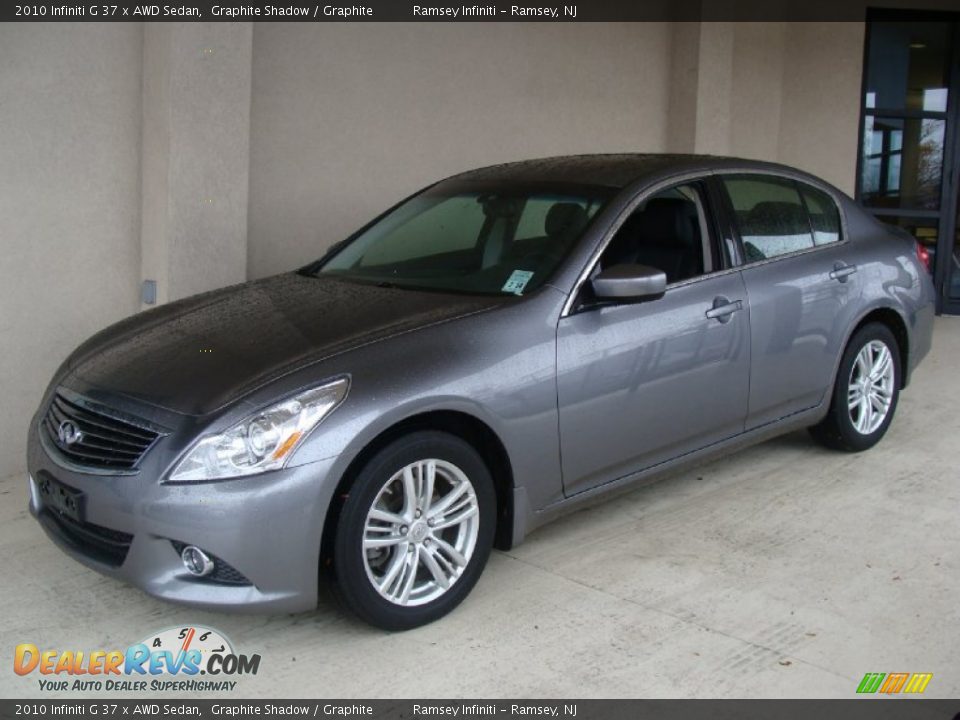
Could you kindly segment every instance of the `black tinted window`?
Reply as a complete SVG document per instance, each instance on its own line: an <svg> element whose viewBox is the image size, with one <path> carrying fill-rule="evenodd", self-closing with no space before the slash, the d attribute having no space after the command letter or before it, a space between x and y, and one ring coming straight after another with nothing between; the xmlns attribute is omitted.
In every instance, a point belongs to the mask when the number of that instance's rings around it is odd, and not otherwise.
<svg viewBox="0 0 960 720"><path fill-rule="evenodd" d="M821 245L838 241L840 237L840 218L837 206L833 199L826 193L810 186L800 183L800 188L808 211L816 245Z"/></svg>
<svg viewBox="0 0 960 720"><path fill-rule="evenodd" d="M742 240L747 262L753 262L807 249L812 248L814 243L808 216L796 185L792 180L770 177L752 176L724 177L723 182L729 194Z"/></svg>

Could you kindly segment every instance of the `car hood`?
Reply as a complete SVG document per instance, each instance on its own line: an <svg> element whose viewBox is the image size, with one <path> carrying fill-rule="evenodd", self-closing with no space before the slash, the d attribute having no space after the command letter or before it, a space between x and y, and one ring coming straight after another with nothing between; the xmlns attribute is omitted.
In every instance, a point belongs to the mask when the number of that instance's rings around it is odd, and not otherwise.
<svg viewBox="0 0 960 720"><path fill-rule="evenodd" d="M79 347L66 363L65 384L73 378L98 389L113 392L177 412L195 415L210 413L259 386L310 363L387 337L491 308L505 301L503 297L467 296L384 287L288 273L192 297L131 317L101 332Z"/></svg>

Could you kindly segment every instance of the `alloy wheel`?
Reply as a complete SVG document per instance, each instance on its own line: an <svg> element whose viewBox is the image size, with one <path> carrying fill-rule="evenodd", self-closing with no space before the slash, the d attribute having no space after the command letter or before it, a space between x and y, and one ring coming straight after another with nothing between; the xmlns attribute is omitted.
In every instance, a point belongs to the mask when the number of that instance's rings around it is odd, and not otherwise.
<svg viewBox="0 0 960 720"><path fill-rule="evenodd" d="M880 427L888 415L894 395L895 366L891 352L888 346L880 340L872 340L861 348L851 368L847 395L849 416L854 429L862 435L870 435Z"/></svg>
<svg viewBox="0 0 960 720"><path fill-rule="evenodd" d="M367 577L379 594L394 604L404 607L422 605L441 597L460 578L470 561L477 543L480 516L476 490L466 474L454 464L440 459L423 459L408 464L391 476L380 490L368 512L364 526L362 551Z"/></svg>

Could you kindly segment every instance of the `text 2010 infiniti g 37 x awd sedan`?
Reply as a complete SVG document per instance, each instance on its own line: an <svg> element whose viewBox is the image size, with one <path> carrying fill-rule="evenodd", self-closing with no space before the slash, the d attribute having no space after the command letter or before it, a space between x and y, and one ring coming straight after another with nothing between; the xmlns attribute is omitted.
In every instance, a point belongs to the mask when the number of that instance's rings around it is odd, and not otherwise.
<svg viewBox="0 0 960 720"><path fill-rule="evenodd" d="M596 495L773 435L805 427L829 447L856 452L878 443L892 421L900 391L930 347L935 298L922 251L911 238L874 221L838 190L807 174L772 164L697 156L609 155L527 161L472 171L444 180L405 200L303 269L182 300L121 321L82 344L59 368L29 428L30 509L53 540L78 560L162 598L204 606L297 611L316 606L319 584L330 581L345 605L369 622L392 630L433 621L455 607L477 582L493 545L510 548L534 528Z"/></svg>

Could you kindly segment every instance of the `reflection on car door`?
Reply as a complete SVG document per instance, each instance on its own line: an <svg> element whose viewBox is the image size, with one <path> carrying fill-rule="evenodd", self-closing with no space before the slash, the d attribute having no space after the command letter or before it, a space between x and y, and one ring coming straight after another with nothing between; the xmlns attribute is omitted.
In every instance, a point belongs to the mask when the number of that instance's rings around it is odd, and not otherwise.
<svg viewBox="0 0 960 720"><path fill-rule="evenodd" d="M601 266L626 261L664 268L671 284L662 298L631 304L590 306L561 319L558 328L558 396L564 489L567 496L606 483L742 432L746 415L749 378L749 323L744 285L738 271L712 272L716 261L685 257L691 245L677 252L671 228L685 227L683 203L674 198L648 200L638 212L650 211L635 227L640 250L615 259L607 256L624 251L619 238L634 218L626 221L601 258ZM692 199L702 204L702 195Z"/></svg>
<svg viewBox="0 0 960 720"><path fill-rule="evenodd" d="M818 405L830 388L846 330L853 324L862 284L847 243L842 242L839 209L827 193L795 180L763 175L743 175L721 177L720 184L726 189L729 208L740 235L746 262L742 274L750 304L751 358L750 401L746 429L755 428Z"/></svg>

